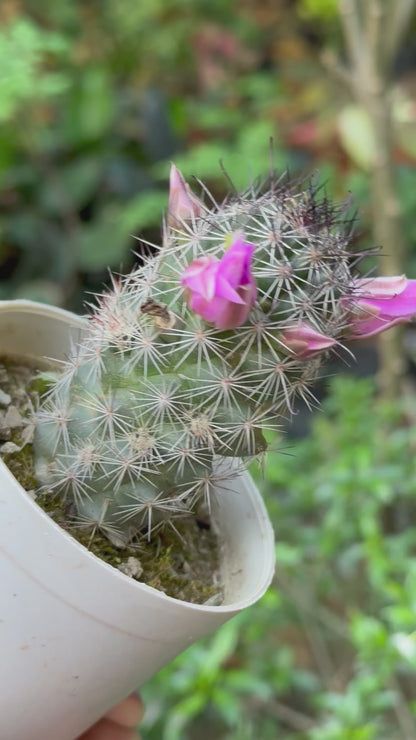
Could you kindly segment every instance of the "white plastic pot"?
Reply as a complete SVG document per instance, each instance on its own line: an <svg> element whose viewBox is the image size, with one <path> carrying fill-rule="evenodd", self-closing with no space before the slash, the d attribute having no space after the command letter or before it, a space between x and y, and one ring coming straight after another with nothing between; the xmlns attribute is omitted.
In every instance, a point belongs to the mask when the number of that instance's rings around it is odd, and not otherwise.
<svg viewBox="0 0 416 740"><path fill-rule="evenodd" d="M270 583L274 568L274 543L272 530L261 497L247 473L235 479L233 493L228 480L226 492L217 491L214 515L224 546L223 573L226 597L222 606L202 606L179 601L127 577L94 556L50 519L28 496L4 464L0 463L0 740L73 740L118 701L134 690L184 649L260 598ZM82 332L83 320L63 310L25 301L0 302L0 354L25 358L65 358L71 340Z"/></svg>

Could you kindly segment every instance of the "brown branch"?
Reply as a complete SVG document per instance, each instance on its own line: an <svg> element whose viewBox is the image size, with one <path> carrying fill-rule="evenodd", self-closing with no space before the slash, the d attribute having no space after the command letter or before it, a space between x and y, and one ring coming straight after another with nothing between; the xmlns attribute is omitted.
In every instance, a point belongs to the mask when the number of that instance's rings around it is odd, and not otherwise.
<svg viewBox="0 0 416 740"><path fill-rule="evenodd" d="M299 607L303 609L305 613L310 614L317 619L329 630L335 633L338 637L347 642L350 642L350 637L348 629L344 621L333 612L321 604L311 604L308 595L304 590L300 590L292 585L289 580L284 577L278 568L276 574L276 579L278 587Z"/></svg>
<svg viewBox="0 0 416 740"><path fill-rule="evenodd" d="M393 676L390 680L390 687L396 695L397 702L394 705L394 710L403 735L404 740L409 740L409 738L416 738L416 722L407 705L406 699L404 696L398 680Z"/></svg>
<svg viewBox="0 0 416 740"><path fill-rule="evenodd" d="M320 58L322 64L330 75L342 84L353 96L355 93L355 81L350 71L340 60L336 53L330 49L325 49L321 54Z"/></svg>
<svg viewBox="0 0 416 740"><path fill-rule="evenodd" d="M396 57L400 43L410 24L415 8L415 0L390 0L386 16L386 22L387 32L384 39L384 63L386 69L390 68Z"/></svg>
<svg viewBox="0 0 416 740"><path fill-rule="evenodd" d="M371 181L373 236L376 244L382 245L384 249L379 265L380 275L393 275L403 273L403 259L405 252L401 224L401 213L396 188L393 157L393 143L394 135L391 114L391 93L390 84L391 68L406 24L410 19L415 0L406 0L402 3L394 0L339 0L340 16L349 57L351 78L354 96L368 114L371 123L375 147L377 154L370 173ZM399 393L404 369L404 362L399 333L393 331L379 337L380 361L379 385L385 397L394 397Z"/></svg>
<svg viewBox="0 0 416 740"><path fill-rule="evenodd" d="M316 725L316 721L311 717L276 700L265 702L253 697L247 697L247 704L250 711L260 712L263 714L266 712L271 715L277 720L282 721L291 728L297 731L304 732L309 730Z"/></svg>
<svg viewBox="0 0 416 740"><path fill-rule="evenodd" d="M386 13L386 9L385 2L378 0L367 0L366 4L365 37L367 41L368 53L368 62L372 69L368 72L374 77L378 76L381 70L381 59L383 42L386 34L386 30L384 24Z"/></svg>
<svg viewBox="0 0 416 740"><path fill-rule="evenodd" d="M362 68L363 60L364 39L362 29L360 14L358 9L357 0L339 0L339 9L341 22L343 26L344 32L350 63L352 68L357 71Z"/></svg>
<svg viewBox="0 0 416 740"><path fill-rule="evenodd" d="M327 689L331 687L333 677L335 673L335 668L329 651L318 625L311 617L307 617L301 608L297 607L298 615L301 623L312 654L322 680Z"/></svg>

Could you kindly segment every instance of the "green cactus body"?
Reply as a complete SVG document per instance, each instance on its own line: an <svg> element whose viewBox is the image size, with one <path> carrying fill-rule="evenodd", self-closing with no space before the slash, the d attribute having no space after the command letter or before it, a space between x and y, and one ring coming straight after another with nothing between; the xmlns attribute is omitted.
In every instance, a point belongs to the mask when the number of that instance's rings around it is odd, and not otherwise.
<svg viewBox="0 0 416 740"><path fill-rule="evenodd" d="M360 258L349 253L351 223L343 218L343 209L328 204L311 184L298 191L281 178L228 200L222 205L205 205L202 211L165 228L162 248L128 276L113 280L112 290L101 296L92 312L86 337L72 353L38 414L35 447L37 477L46 490L63 492L76 519L95 526L124 543L141 532L150 537L155 530L210 504L212 489L218 485L226 496L227 479L239 473L237 459L250 460L267 452L263 431L280 427L283 418L292 413L296 396L312 402L311 389L326 351L302 359L284 343L283 333L303 322L340 345L347 325L347 310L342 299L352 290L351 266ZM220 330L203 320L188 307L181 282L182 273L193 260L209 255L220 259L238 232L255 247L252 269L259 293L246 321L234 329Z"/></svg>

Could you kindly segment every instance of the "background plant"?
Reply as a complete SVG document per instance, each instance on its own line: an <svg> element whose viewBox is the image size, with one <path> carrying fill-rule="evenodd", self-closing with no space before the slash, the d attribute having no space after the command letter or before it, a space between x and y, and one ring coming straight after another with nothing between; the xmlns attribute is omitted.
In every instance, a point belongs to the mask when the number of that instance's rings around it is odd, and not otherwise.
<svg viewBox="0 0 416 740"><path fill-rule="evenodd" d="M156 241L161 215L166 205L166 184L169 160L174 158L186 176L204 177L219 197L229 188L219 173L218 162L222 160L238 188L245 187L250 177L269 170L269 136L274 138L276 168L293 170L317 167L329 181L333 196L340 198L350 188L358 201L368 208L368 125L358 109L352 108L346 92L321 67L320 54L323 47L342 50L341 28L334 3L318 2L280 3L208 3L183 0L174 13L170 4L152 0L139 10L134 0L124 0L114 8L111 2L73 4L57 1L52 12L45 2L4 3L0 16L3 92L0 156L0 257L2 272L0 295L35 297L81 310L84 289L99 289L107 277L107 267L128 269L132 262L130 233L143 234ZM414 189L409 186L415 154L412 133L414 122L410 79L411 47L402 48L392 88L395 145L393 149L398 191L409 252L414 239Z"/></svg>
<svg viewBox="0 0 416 740"><path fill-rule="evenodd" d="M149 708L144 730L144 738L192 738L215 732L218 738L294 738L298 740L409 739L415 735L416 661L415 620L415 531L408 524L414 510L416 476L413 450L416 443L413 399L408 397L403 404L379 403L372 381L340 377L333 381L322 411L315 415L308 438L293 443L269 461L265 483L254 467L258 482L266 491L268 506L278 535L276 548L277 570L274 586L260 603L223 628L216 636L189 650L143 689ZM390 509L395 508L395 521L391 522Z"/></svg>

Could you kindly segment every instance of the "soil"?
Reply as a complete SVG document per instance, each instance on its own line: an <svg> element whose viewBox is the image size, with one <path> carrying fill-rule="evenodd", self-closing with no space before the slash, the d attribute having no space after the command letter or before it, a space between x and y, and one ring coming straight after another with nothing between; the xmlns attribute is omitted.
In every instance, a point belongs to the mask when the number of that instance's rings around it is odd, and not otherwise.
<svg viewBox="0 0 416 740"><path fill-rule="evenodd" d="M72 521L65 501L54 492L40 491L34 472L33 440L34 432L33 412L38 408L40 395L45 388L44 381L39 381L39 373L42 368L31 367L12 358L0 358L0 455L11 471L30 497L58 524L95 555L130 577L155 588L175 598L193 603L219 605L222 601L222 592L220 580L220 548L217 538L208 518L198 519L190 517L175 521L176 532L169 527L156 534L149 542L146 535L133 541L127 547L119 548L98 531L91 533Z"/></svg>

